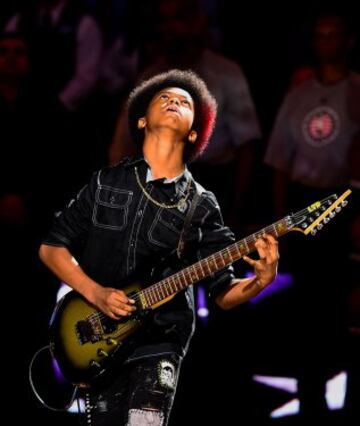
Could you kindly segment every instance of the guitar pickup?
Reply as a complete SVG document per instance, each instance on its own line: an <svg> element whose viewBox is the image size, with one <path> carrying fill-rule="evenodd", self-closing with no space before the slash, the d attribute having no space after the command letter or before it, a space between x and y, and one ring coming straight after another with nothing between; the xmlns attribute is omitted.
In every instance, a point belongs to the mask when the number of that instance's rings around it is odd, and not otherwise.
<svg viewBox="0 0 360 426"><path fill-rule="evenodd" d="M94 343L100 340L101 340L101 335L97 334L94 333L93 329L92 324L85 320L86 321L78 321L76 324L76 333L79 343L82 345L89 342Z"/></svg>

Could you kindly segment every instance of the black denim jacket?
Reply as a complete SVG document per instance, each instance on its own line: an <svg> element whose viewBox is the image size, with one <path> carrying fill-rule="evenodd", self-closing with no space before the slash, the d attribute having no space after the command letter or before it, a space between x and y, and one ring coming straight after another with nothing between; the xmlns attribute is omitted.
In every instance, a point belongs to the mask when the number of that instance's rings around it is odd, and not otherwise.
<svg viewBox="0 0 360 426"><path fill-rule="evenodd" d="M188 186L189 172L185 173L177 182L165 183L163 178L146 182L148 164L141 158L127 158L117 165L103 169L93 175L89 183L79 191L76 198L72 199L63 211L55 215L54 223L43 243L50 245L67 247L87 274L97 282L105 286L122 288L139 276L143 277L145 271L150 271L177 246L187 210L195 190L193 184L191 188L192 193L187 202L187 207L184 212L177 208L168 209L160 207L147 198L136 181L135 167L137 167L141 183L149 194L160 203L175 204L182 197ZM170 301L154 311L151 331L133 355L133 358L165 352L174 352L184 356L194 328L194 303L193 290L191 286ZM234 240L232 232L224 226L220 210L214 195L210 192L204 191L196 208L186 240L187 250L184 257L190 262L203 258L231 244ZM233 277L233 267L228 267L210 277L207 285L212 296L227 286Z"/></svg>

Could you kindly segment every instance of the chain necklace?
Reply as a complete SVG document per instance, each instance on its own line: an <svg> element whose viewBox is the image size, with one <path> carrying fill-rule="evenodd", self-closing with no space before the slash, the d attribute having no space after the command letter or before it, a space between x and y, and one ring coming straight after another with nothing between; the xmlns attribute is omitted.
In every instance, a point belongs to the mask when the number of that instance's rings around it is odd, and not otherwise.
<svg viewBox="0 0 360 426"><path fill-rule="evenodd" d="M186 194L186 195L175 204L171 204L169 205L162 203L159 202L152 197L146 190L143 186L141 182L138 174L137 167L135 167L135 173L137 182L142 191L147 198L153 203L159 207L167 209L178 208L182 207L186 202L190 194L190 188L192 180L190 176L187 183Z"/></svg>

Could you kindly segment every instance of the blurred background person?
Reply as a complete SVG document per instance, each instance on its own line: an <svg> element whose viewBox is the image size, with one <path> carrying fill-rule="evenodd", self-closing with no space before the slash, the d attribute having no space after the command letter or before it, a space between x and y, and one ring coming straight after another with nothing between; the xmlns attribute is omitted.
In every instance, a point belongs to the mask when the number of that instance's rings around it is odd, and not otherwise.
<svg viewBox="0 0 360 426"><path fill-rule="evenodd" d="M301 82L297 81L286 95L277 117L266 151L265 162L274 168L274 208L276 217L282 217L287 212L296 210L312 201L322 199L334 192L339 194L351 185L350 153L360 127L358 110L360 103L359 91L360 75L351 70L348 60L349 53L354 44L354 39L346 19L340 15L325 13L316 20L313 29L313 49L315 60L314 68ZM345 323L346 295L349 290L347 256L349 252L349 216L343 214L336 222L310 242L297 239L291 246L288 259L295 276L295 307L297 311L296 337L299 353L306 354L298 362L300 407L302 415L307 418L323 418L328 415L325 397L326 380L342 367L346 356L341 348L346 331ZM342 250L334 250L335 245Z"/></svg>

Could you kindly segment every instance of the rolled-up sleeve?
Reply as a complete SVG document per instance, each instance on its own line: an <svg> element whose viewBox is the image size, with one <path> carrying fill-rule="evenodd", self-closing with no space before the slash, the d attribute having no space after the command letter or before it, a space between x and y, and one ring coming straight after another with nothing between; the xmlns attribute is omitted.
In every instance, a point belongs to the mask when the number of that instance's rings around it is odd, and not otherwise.
<svg viewBox="0 0 360 426"><path fill-rule="evenodd" d="M92 224L92 215L98 178L99 179L100 172L96 172L92 177L89 183L82 188L77 194L75 198L71 199L65 208L61 211L56 213L51 227L48 233L42 242L43 244L62 247L66 247L71 249L79 244L86 239L86 237Z"/></svg>
<svg viewBox="0 0 360 426"><path fill-rule="evenodd" d="M220 208L213 193L207 192L205 201L208 212L201 226L201 230L202 234L200 247L198 251L198 258L203 259L212 254L223 249L233 243L235 240L233 232L227 227L224 224ZM232 266L230 265L215 273L205 280L211 298L215 297L228 286L234 277L234 271Z"/></svg>

